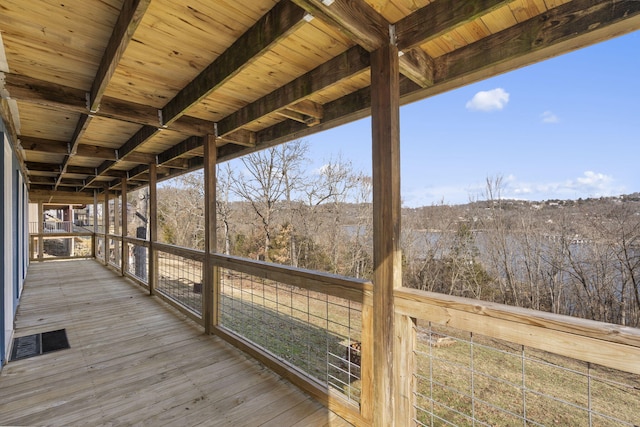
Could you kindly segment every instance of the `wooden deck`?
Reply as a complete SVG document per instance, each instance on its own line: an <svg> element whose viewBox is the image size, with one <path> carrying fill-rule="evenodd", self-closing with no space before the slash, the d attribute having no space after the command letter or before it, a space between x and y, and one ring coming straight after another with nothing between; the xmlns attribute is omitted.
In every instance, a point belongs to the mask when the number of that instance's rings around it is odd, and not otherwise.
<svg viewBox="0 0 640 427"><path fill-rule="evenodd" d="M7 363L0 375L0 425L180 425L287 426L348 425L345 421L258 363L218 338L204 335L202 328L171 308L148 296L145 291L95 262L88 261L60 261L31 264L17 317L16 337L65 328L71 348Z"/></svg>

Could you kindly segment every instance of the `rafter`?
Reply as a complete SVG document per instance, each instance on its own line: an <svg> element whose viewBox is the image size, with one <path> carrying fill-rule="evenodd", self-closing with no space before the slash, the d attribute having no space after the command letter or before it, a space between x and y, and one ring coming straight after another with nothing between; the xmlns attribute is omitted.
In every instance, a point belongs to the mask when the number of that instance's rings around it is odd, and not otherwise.
<svg viewBox="0 0 640 427"><path fill-rule="evenodd" d="M389 31L389 22L366 3L362 0L336 0L332 2L330 6L325 6L321 0L292 0L298 5L312 15L328 23L347 35L350 39L370 52L375 50L390 40Z"/></svg>
<svg viewBox="0 0 640 427"><path fill-rule="evenodd" d="M218 135L222 137L253 121L265 116L275 111L294 103L298 103L306 97L318 91L337 83L342 80L357 74L368 68L370 64L368 52L359 46L355 46L285 85L279 88L221 120L218 124Z"/></svg>
<svg viewBox="0 0 640 427"><path fill-rule="evenodd" d="M293 0L310 13L333 26L347 35L350 39L370 52L374 51L390 41L394 37L391 32L392 24L362 0L336 0L329 6L324 5L322 0ZM409 48L400 62L400 72L424 88L433 85L433 70L429 66L430 60L424 52L418 49L413 52Z"/></svg>
<svg viewBox="0 0 640 427"><path fill-rule="evenodd" d="M57 180L55 184L54 191L58 186L67 170L68 165L71 158L76 154L78 145L83 135L88 127L91 120L90 116L86 114L82 114L79 119L77 124L73 135L69 143L69 151L64 160L61 167L60 173Z"/></svg>
<svg viewBox="0 0 640 427"><path fill-rule="evenodd" d="M268 51L271 46L292 32L299 26L304 23L304 10L287 0L278 3L239 38L224 52L173 98L162 110L162 125L170 124L185 113L187 109L208 95L258 57Z"/></svg>
<svg viewBox="0 0 640 427"><path fill-rule="evenodd" d="M100 64L90 91L88 103L89 111L95 113L99 108L100 103L105 90L121 58L145 12L151 0L125 0Z"/></svg>
<svg viewBox="0 0 640 427"><path fill-rule="evenodd" d="M437 86L447 87L463 79L468 83L500 72L509 71L559 54L579 47L595 43L610 37L612 29L607 27L616 26L615 30L619 35L640 28L640 2L632 0L621 1L615 0L595 1L589 0L573 0L532 19L528 20L470 45L438 58L435 62L436 73L435 78Z"/></svg>
<svg viewBox="0 0 640 427"><path fill-rule="evenodd" d="M405 50L429 41L441 35L510 3L515 0L437 0L414 12L395 24L396 29L397 45L400 50Z"/></svg>

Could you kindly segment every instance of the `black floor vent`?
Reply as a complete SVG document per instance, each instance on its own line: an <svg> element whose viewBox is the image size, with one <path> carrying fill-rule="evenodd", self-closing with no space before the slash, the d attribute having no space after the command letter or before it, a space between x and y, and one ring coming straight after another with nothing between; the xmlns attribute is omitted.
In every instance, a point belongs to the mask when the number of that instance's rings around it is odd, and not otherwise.
<svg viewBox="0 0 640 427"><path fill-rule="evenodd" d="M11 357L11 361L23 359L55 351L69 348L69 345L65 329L58 330L41 333L20 337L14 339Z"/></svg>

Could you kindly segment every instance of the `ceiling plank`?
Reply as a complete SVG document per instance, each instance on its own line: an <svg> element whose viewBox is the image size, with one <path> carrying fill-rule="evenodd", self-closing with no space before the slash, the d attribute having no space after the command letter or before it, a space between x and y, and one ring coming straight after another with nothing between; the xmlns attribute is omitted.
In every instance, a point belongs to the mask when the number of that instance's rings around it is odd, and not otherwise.
<svg viewBox="0 0 640 427"><path fill-rule="evenodd" d="M125 0L100 64L90 91L88 106L90 112L95 113L99 108L100 103L105 90L119 63L122 56L151 1L152 0Z"/></svg>
<svg viewBox="0 0 640 427"><path fill-rule="evenodd" d="M185 113L191 106L206 97L218 87L235 75L259 56L265 53L273 45L304 23L305 11L288 0L277 3L277 4L241 36L234 43L162 108L162 125L168 125Z"/></svg>
<svg viewBox="0 0 640 427"><path fill-rule="evenodd" d="M426 42L438 37L452 30L513 1L513 0L437 0L417 10L395 24L396 28L397 45L400 50L404 50Z"/></svg>
<svg viewBox="0 0 640 427"><path fill-rule="evenodd" d="M218 122L218 135L222 137L234 131L251 122L289 105L300 101L313 93L323 89L361 72L370 66L369 53L360 46L355 46L312 70L226 117Z"/></svg>
<svg viewBox="0 0 640 427"><path fill-rule="evenodd" d="M20 102L25 102L49 108L78 113L87 113L85 95L84 91L17 74L0 72L0 79L5 78L5 88L10 98ZM158 110L150 106L130 102L103 96L99 111L94 116L138 124L159 127ZM215 123L189 116L182 116L166 128L182 133L186 136L194 135L202 136L215 133Z"/></svg>

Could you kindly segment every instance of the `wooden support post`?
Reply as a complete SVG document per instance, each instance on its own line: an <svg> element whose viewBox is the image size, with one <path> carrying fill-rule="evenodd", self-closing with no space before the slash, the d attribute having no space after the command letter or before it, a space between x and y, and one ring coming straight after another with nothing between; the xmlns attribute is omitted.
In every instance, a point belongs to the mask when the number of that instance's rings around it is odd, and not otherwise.
<svg viewBox="0 0 640 427"><path fill-rule="evenodd" d="M44 230L44 213L43 202L39 200L38 205L38 261L42 261L44 257L44 240L43 236Z"/></svg>
<svg viewBox="0 0 640 427"><path fill-rule="evenodd" d="M114 198L114 230L113 235L117 236L120 235L120 225L121 213L119 201L119 197L116 195ZM114 250L115 264L120 267L121 271L121 242L118 243L114 243L118 245L118 250Z"/></svg>
<svg viewBox="0 0 640 427"><path fill-rule="evenodd" d="M149 169L149 216L148 220L149 228L149 236L148 273L149 294L154 296L158 275L158 269L157 254L154 245L157 240L157 167L155 163L151 163Z"/></svg>
<svg viewBox="0 0 640 427"><path fill-rule="evenodd" d="M93 220L92 253L92 257L95 258L98 251L97 244L98 244L98 240L96 237L98 233L97 213L98 201L97 190L93 190Z"/></svg>
<svg viewBox="0 0 640 427"><path fill-rule="evenodd" d="M121 181L121 234L122 238L121 245L121 275L125 276L125 274L128 269L128 245L125 241L125 236L126 238L128 234L127 201L127 180L124 176Z"/></svg>
<svg viewBox="0 0 640 427"><path fill-rule="evenodd" d="M411 425L413 421L413 371L407 373L404 369L412 369L413 364L403 359L413 357L413 349L407 353L397 344L407 342L415 332L410 325L413 321L395 316L393 293L394 289L402 286L400 238L401 228L400 169L399 103L399 70L398 49L391 41L372 53L371 60L372 161L373 181L373 253L374 273L373 312L373 426L400 426Z"/></svg>
<svg viewBox="0 0 640 427"><path fill-rule="evenodd" d="M103 226L104 240L103 245L104 263L105 267L109 261L110 255L109 251L110 247L108 240L109 224L109 189L106 185L104 189L103 212Z"/></svg>
<svg viewBox="0 0 640 427"><path fill-rule="evenodd" d="M219 285L219 278L215 271L211 254L215 253L216 249L216 170L217 156L216 139L214 135L207 135L204 147L204 157L205 189L204 193L205 201L205 255L203 281L203 317L205 332L208 334L212 333L213 329L218 323Z"/></svg>

